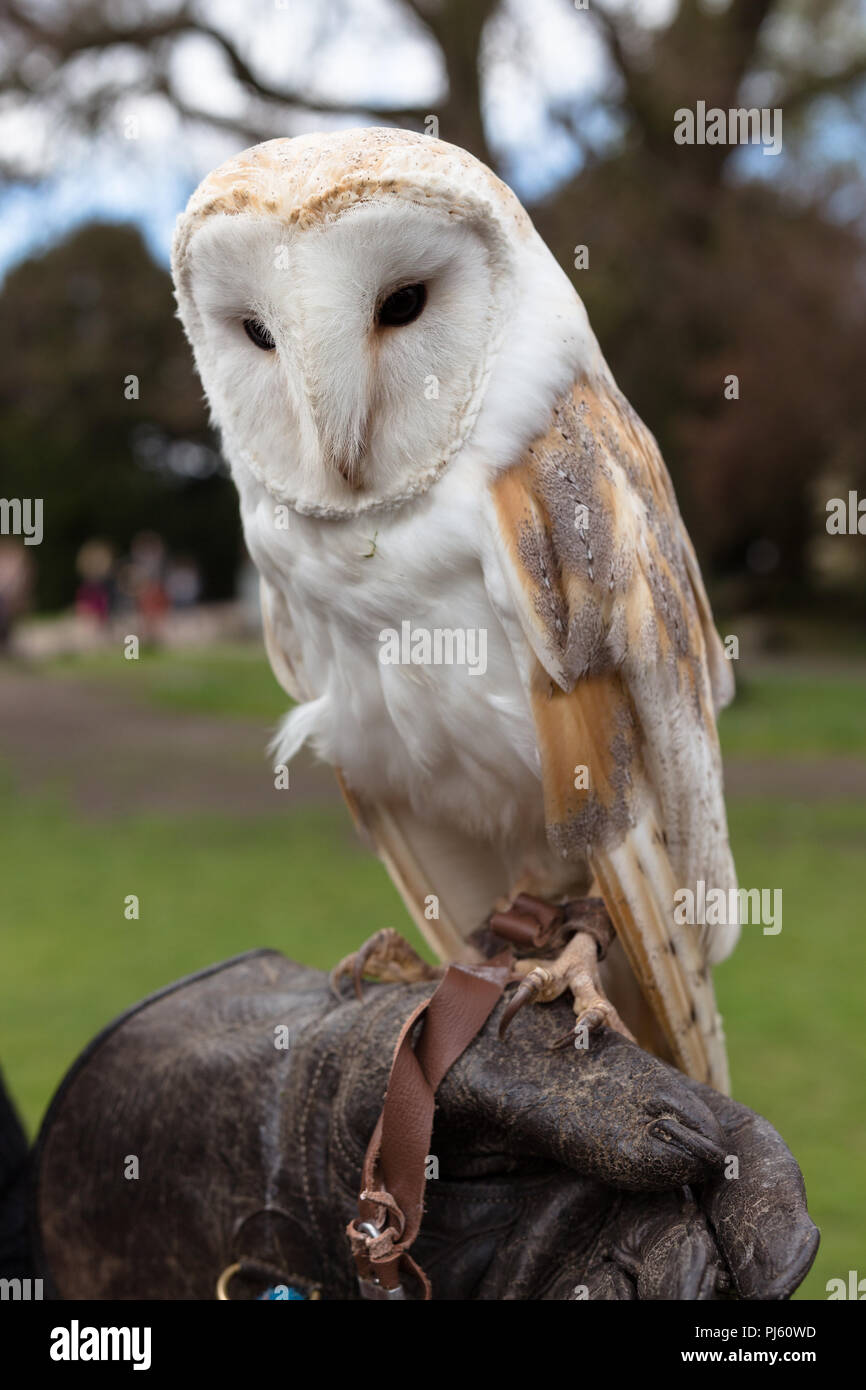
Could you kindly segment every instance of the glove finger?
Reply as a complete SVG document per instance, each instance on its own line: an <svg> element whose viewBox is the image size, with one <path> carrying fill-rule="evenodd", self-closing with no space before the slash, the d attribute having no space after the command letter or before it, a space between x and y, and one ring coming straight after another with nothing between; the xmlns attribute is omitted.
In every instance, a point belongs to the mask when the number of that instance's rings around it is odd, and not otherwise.
<svg viewBox="0 0 866 1390"><path fill-rule="evenodd" d="M459 1129L482 1120L496 1130L505 1152L552 1159L579 1173L620 1189L663 1190L704 1181L724 1160L725 1138L714 1113L678 1072L608 1029L602 1029L588 1050L550 1048L551 1042L562 1035L563 1017L571 1014L554 1006L523 1010L513 1021L506 1045L497 1043L494 1015L481 1040L452 1067L439 1092L442 1120Z"/></svg>
<svg viewBox="0 0 866 1390"><path fill-rule="evenodd" d="M658 1220L648 1226L641 1254L641 1266L637 1284L638 1299L645 1300L707 1301L716 1299L729 1282L714 1238L705 1217L692 1200L668 1194L661 1201Z"/></svg>
<svg viewBox="0 0 866 1390"><path fill-rule="evenodd" d="M620 1189L658 1192L701 1180L723 1160L723 1134L711 1110L686 1087L678 1073L611 1030L606 1030L588 1053L570 1048L557 1079L567 1107L555 1136L556 1157L566 1165ZM527 1112L528 1127L540 1129L538 1137L544 1140L546 1124L538 1110Z"/></svg>
<svg viewBox="0 0 866 1390"><path fill-rule="evenodd" d="M806 1276L816 1254L821 1234L808 1215L805 1188L799 1166L779 1134L762 1116L698 1083L690 1083L723 1124L730 1158L722 1171L709 1176L700 1199L714 1229L741 1298L752 1300L779 1300L788 1298Z"/></svg>
<svg viewBox="0 0 866 1390"><path fill-rule="evenodd" d="M585 1298L606 1300L619 1299L649 1301L700 1301L716 1299L729 1287L729 1280L708 1222L686 1189L676 1193L623 1194L617 1199L618 1207L608 1215L604 1231L586 1265L584 1276Z"/></svg>

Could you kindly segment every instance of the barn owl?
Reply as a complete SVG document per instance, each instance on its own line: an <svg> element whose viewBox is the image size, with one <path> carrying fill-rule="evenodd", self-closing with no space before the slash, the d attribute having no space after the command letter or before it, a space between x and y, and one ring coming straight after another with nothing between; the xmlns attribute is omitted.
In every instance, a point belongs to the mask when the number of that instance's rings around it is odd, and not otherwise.
<svg viewBox="0 0 866 1390"><path fill-rule="evenodd" d="M738 924L709 928L678 922L677 894L699 883L734 890L715 718L733 686L693 550L655 441L617 388L577 295L511 190L467 152L431 137L394 129L365 128L268 141L233 158L205 179L178 220L172 264L180 313L237 488L246 543L260 574L265 643L275 675L295 702L276 738L277 759L286 763L305 742L334 767L354 815L383 860L419 928L442 962L478 959L470 937L496 906L570 902L596 892L603 900L617 937L592 976L590 993L608 1020L697 1078L727 1089L725 1046L708 968L734 948ZM585 1014L587 963L567 947L554 962L520 962L541 1001L571 986Z"/></svg>

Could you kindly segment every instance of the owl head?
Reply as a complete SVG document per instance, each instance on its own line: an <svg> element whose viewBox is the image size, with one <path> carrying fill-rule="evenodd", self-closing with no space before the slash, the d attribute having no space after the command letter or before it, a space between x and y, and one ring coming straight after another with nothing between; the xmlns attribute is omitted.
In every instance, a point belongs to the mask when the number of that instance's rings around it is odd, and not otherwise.
<svg viewBox="0 0 866 1390"><path fill-rule="evenodd" d="M536 434L557 395L598 355L581 303L512 192L472 155L431 137L394 129L367 128L268 141L230 160L202 181L179 220L172 254L178 307L235 479L307 515L338 518L398 504L423 494L469 445L511 462L515 448Z"/></svg>

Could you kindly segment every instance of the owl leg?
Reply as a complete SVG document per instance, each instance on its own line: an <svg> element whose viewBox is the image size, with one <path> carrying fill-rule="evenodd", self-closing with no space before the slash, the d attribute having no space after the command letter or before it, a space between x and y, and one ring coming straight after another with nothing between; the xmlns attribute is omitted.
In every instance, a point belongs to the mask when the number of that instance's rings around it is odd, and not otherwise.
<svg viewBox="0 0 866 1390"><path fill-rule="evenodd" d="M385 928L373 934L358 950L342 959L329 975L332 991L340 998L340 982L344 976L351 976L357 998L361 999L363 995L362 981L365 976L387 983L417 983L441 978L445 967L431 965L422 959L410 944L395 929Z"/></svg>
<svg viewBox="0 0 866 1390"><path fill-rule="evenodd" d="M534 944L541 946L567 937L565 944L552 959L542 961L530 955L516 962L515 971L524 975L502 1015L498 1034L503 1037L516 1013L528 1002L550 1002L569 989L572 993L577 1021L574 1032L579 1036L582 1029L587 1035L605 1024L634 1042L634 1037L604 992L600 979L599 965L613 936L612 924L600 899L584 899L558 907L520 894L510 912L494 914L490 922L491 931L514 941L530 942L525 917L535 918Z"/></svg>

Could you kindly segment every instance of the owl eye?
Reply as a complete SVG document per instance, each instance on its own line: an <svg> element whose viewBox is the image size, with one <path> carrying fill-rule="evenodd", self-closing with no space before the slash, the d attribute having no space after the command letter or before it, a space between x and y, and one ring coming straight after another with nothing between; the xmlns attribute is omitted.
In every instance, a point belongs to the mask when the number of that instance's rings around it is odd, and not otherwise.
<svg viewBox="0 0 866 1390"><path fill-rule="evenodd" d="M259 348L266 351L275 350L275 342L273 336L259 320L253 319L243 320L243 327L249 339Z"/></svg>
<svg viewBox="0 0 866 1390"><path fill-rule="evenodd" d="M388 326L404 326L415 320L421 314L426 302L426 286L421 283L400 288L387 297L380 306L377 317L379 325Z"/></svg>

